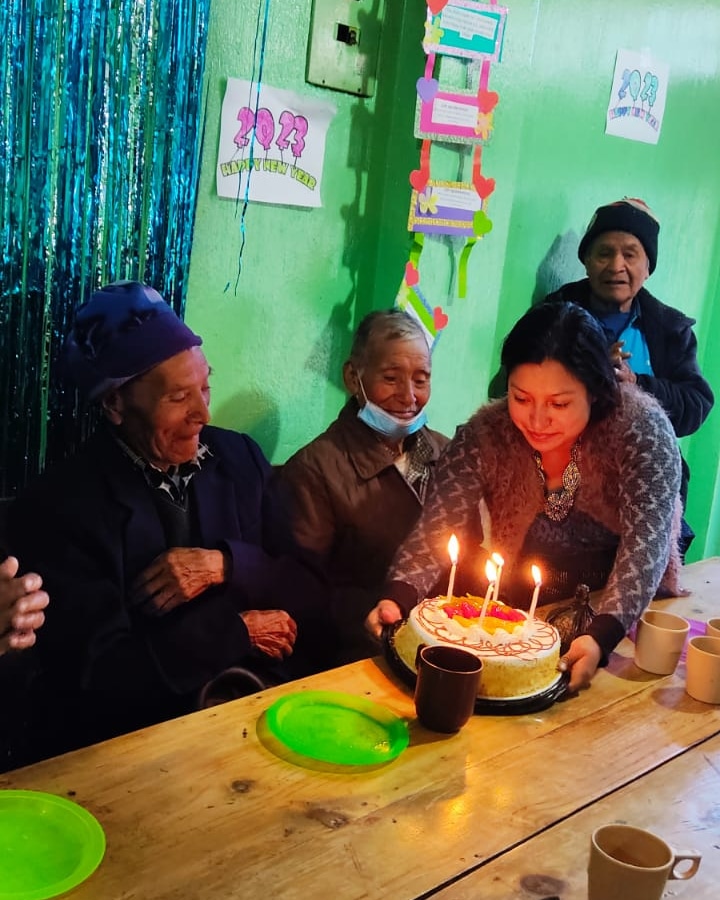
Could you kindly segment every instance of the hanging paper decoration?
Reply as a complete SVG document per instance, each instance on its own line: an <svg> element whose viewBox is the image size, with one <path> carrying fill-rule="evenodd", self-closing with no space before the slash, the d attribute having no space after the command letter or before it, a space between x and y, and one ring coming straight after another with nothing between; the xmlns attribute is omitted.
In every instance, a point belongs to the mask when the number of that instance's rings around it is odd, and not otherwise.
<svg viewBox="0 0 720 900"><path fill-rule="evenodd" d="M429 344L432 348L441 331L447 324L448 318L440 306L432 307L423 294L419 286L419 274L417 266L424 239L422 234L417 234L411 250L410 258L405 268L405 274L396 298L396 305L415 317L424 329Z"/></svg>
<svg viewBox="0 0 720 900"><path fill-rule="evenodd" d="M210 0L88 0L58 3L53 0L4 0L0 5L0 84L4 85L0 108L0 486L0 496L13 495L49 461L70 453L95 423L57 372L60 351L76 307L101 283L124 278L145 280L157 288L179 313L183 312L199 174L204 60Z"/></svg>
<svg viewBox="0 0 720 900"><path fill-rule="evenodd" d="M480 3L475 0L428 0L423 47L427 56L424 74L417 81L415 136L421 139L420 167L410 173L411 195L408 230L417 234L411 253L412 283L408 281L407 269L398 296L398 305L413 311L434 340L447 322L447 316L439 306L433 307L420 292L419 259L423 244L416 239L424 234L460 236L466 239L458 264L458 296L465 297L467 288L467 265L470 253L476 242L493 228L487 213L487 200L495 188L495 180L482 174L481 163L482 147L490 140L494 126L494 112L499 100L498 94L489 89L490 64L501 59L507 11L493 0L489 3ZM462 150L472 147L472 173L469 182L432 179L431 174L431 147L433 143L442 143ZM480 62L478 82L474 89L460 90L443 86L435 75L437 56L451 56L467 62Z"/></svg>
<svg viewBox="0 0 720 900"><path fill-rule="evenodd" d="M470 238L483 235L490 231L492 225L482 207L483 199L478 193L474 184L458 182L428 180L423 191L413 190L412 195L409 222L409 230L429 234L439 234L460 235Z"/></svg>
<svg viewBox="0 0 720 900"><path fill-rule="evenodd" d="M486 4L478 3L473 0L429 0L425 38L423 44L426 53L434 52L452 56L468 58L481 58L489 62L499 61L502 49L507 10L492 3Z"/></svg>

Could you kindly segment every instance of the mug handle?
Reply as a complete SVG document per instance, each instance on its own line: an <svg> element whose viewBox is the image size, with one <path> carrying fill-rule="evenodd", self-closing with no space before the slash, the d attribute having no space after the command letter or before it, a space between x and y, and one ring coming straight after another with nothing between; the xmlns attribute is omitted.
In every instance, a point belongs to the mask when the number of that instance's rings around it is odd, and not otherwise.
<svg viewBox="0 0 720 900"><path fill-rule="evenodd" d="M668 878L676 880L685 880L694 876L698 870L701 859L701 855L696 853L674 853L673 862ZM692 863L689 868L677 871L678 864L689 861Z"/></svg>
<svg viewBox="0 0 720 900"><path fill-rule="evenodd" d="M416 650L415 662L415 666L416 672L419 668L420 660L420 654L423 649L428 645L424 643L420 643Z"/></svg>

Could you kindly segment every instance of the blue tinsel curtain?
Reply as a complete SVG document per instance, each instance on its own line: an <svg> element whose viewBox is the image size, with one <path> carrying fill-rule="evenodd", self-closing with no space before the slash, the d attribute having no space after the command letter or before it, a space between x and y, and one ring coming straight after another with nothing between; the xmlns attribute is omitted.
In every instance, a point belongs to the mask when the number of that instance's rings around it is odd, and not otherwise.
<svg viewBox="0 0 720 900"><path fill-rule="evenodd" d="M75 308L100 284L125 278L142 280L156 287L181 315L183 311L197 189L202 123L202 81L210 0L2 0L0 7L0 83L3 88L0 113L0 496L11 496L48 461L68 455L94 426L90 413L78 407L74 392L64 386L57 360Z"/></svg>

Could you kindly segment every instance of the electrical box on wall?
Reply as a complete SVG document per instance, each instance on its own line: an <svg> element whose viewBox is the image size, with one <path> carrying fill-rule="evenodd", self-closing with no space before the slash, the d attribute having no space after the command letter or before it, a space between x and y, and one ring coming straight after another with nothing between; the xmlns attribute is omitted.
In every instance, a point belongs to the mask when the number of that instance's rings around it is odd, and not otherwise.
<svg viewBox="0 0 720 900"><path fill-rule="evenodd" d="M381 29L384 11L384 0L313 0L312 15L308 45L306 79L309 83L365 97L373 96L375 88Z"/></svg>

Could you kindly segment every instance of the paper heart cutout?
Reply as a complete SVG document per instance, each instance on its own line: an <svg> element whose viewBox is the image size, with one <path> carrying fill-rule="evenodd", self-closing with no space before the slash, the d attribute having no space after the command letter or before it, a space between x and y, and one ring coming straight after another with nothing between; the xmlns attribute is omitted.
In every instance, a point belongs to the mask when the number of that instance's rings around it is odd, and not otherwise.
<svg viewBox="0 0 720 900"><path fill-rule="evenodd" d="M472 179L477 193L481 199L485 199L494 191L496 182L493 178L485 178L481 175L478 175Z"/></svg>
<svg viewBox="0 0 720 900"><path fill-rule="evenodd" d="M415 286L419 281L419 272L412 262L407 262L405 269L405 278L406 284L410 287Z"/></svg>
<svg viewBox="0 0 720 900"><path fill-rule="evenodd" d="M419 192L422 192L425 188L429 179L428 173L422 170L414 170L410 173L409 180L412 187Z"/></svg>
<svg viewBox="0 0 720 900"><path fill-rule="evenodd" d="M487 216L483 210L478 210L473 217L473 232L478 238L490 232L493 226L491 221Z"/></svg>
<svg viewBox="0 0 720 900"><path fill-rule="evenodd" d="M434 98L438 91L439 87L438 79L421 77L417 80L416 84L417 92L423 102L429 102Z"/></svg>
<svg viewBox="0 0 720 900"><path fill-rule="evenodd" d="M427 5L434 16L435 15L439 14L442 10L447 4L449 0L427 0Z"/></svg>
<svg viewBox="0 0 720 900"><path fill-rule="evenodd" d="M447 315L443 312L442 307L438 306L433 309L433 322L437 331L444 329L447 325L449 320Z"/></svg>
<svg viewBox="0 0 720 900"><path fill-rule="evenodd" d="M499 100L499 96L497 92L491 91L479 91L477 97L477 105L479 110L484 113L490 113L495 107Z"/></svg>

